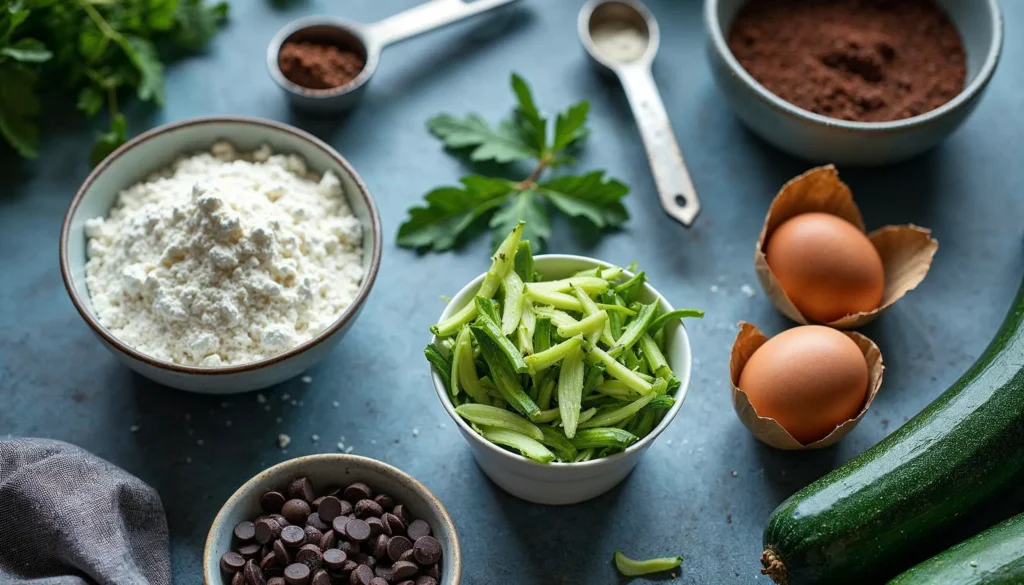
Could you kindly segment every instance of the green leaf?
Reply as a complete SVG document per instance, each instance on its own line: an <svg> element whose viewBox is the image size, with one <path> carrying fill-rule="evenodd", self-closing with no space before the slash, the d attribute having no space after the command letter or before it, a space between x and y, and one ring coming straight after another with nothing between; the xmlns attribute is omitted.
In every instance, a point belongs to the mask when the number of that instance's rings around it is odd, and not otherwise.
<svg viewBox="0 0 1024 585"><path fill-rule="evenodd" d="M595 171L584 175L574 176L561 176L539 186L537 191L565 214L576 217L584 217L599 228L619 226L630 217L620 200L629 192L628 187L614 179L604 179L604 171Z"/></svg>
<svg viewBox="0 0 1024 585"><path fill-rule="evenodd" d="M110 38L106 36L99 30L94 27L89 27L80 31L77 37L77 43L78 53L89 63L96 63L103 57L110 42Z"/></svg>
<svg viewBox="0 0 1024 585"><path fill-rule="evenodd" d="M447 250L453 247L462 233L487 212L504 203L513 190L515 185L505 180L479 176L467 176L462 179L463 187L443 187L432 191L425 196L426 207L414 207L409 210L409 217L401 226L398 233L399 246L421 249L428 248L437 251Z"/></svg>
<svg viewBox="0 0 1024 585"><path fill-rule="evenodd" d="M544 153L548 151L546 126L547 122L541 115L536 106L530 90L524 79L517 74L512 73L511 84L518 101L516 112L516 122L523 140L539 153Z"/></svg>
<svg viewBox="0 0 1024 585"><path fill-rule="evenodd" d="M558 153L586 137L590 133L585 126L589 110L589 102L583 101L572 106L567 110L559 114L556 121L554 141L551 151Z"/></svg>
<svg viewBox="0 0 1024 585"><path fill-rule="evenodd" d="M174 17L175 24L172 38L175 45L179 48L190 51L197 51L203 48L212 38L216 33L220 25L227 20L229 9L227 2L208 4L203 0L179 0Z"/></svg>
<svg viewBox="0 0 1024 585"><path fill-rule="evenodd" d="M39 138L38 129L35 120L40 111L39 99L35 91L37 77L35 73L26 67L17 63L1 63L0 68L0 132L6 140L23 157L36 158Z"/></svg>
<svg viewBox="0 0 1024 585"><path fill-rule="evenodd" d="M148 0L145 6L145 16L148 27L154 30L163 31L170 30L174 24L174 18L178 8L179 0Z"/></svg>
<svg viewBox="0 0 1024 585"><path fill-rule="evenodd" d="M159 105L163 104L164 95L163 78L164 67L157 54L152 41L136 36L128 36L122 45L126 54L140 76L137 92L139 99L146 101L153 101Z"/></svg>
<svg viewBox="0 0 1024 585"><path fill-rule="evenodd" d="M118 113L111 120L111 126L109 131L99 135L92 149L90 157L92 164L96 165L109 155L126 141L127 131L127 120L123 113Z"/></svg>
<svg viewBox="0 0 1024 585"><path fill-rule="evenodd" d="M77 108L87 116L91 117L97 114L104 105L105 97L103 92L95 86L87 86L79 92L77 103Z"/></svg>
<svg viewBox="0 0 1024 585"><path fill-rule="evenodd" d="M548 212L541 198L530 188L519 193L510 204L497 211L492 217L489 225L492 229L493 239L493 249L497 247L508 233L517 226L520 221L527 222L522 236L522 240L528 240L540 250L544 248L546 240L551 236L551 227Z"/></svg>
<svg viewBox="0 0 1024 585"><path fill-rule="evenodd" d="M501 163L540 157L540 152L524 141L511 124L506 122L493 129L480 115L470 114L463 119L445 114L432 117L427 123L430 131L444 142L445 146L452 149L471 149L470 158L474 161L487 161L491 160Z"/></svg>
<svg viewBox="0 0 1024 585"><path fill-rule="evenodd" d="M28 18L30 14L30 10L22 8L22 2L12 2L8 7L10 18L7 28L6 34L9 35ZM4 38L1 35L0 38Z"/></svg>
<svg viewBox="0 0 1024 585"><path fill-rule="evenodd" d="M13 44L0 49L0 54L5 55L19 61L27 63L41 63L50 60L53 55L40 40L29 38L23 38Z"/></svg>

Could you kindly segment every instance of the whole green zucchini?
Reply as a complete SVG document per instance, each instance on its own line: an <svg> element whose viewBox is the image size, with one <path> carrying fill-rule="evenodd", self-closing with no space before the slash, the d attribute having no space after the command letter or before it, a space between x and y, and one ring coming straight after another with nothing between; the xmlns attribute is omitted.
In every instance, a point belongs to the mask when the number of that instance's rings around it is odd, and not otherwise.
<svg viewBox="0 0 1024 585"><path fill-rule="evenodd" d="M1024 514L1020 514L941 553L903 573L891 581L887 585L1019 585L1024 583Z"/></svg>
<svg viewBox="0 0 1024 585"><path fill-rule="evenodd" d="M775 510L763 533L762 571L779 584L842 583L877 582L907 567L913 555L933 554L935 542L952 524L995 502L1004 491L1024 481L1024 282L996 336L974 365L951 387L915 417L871 449L790 497Z"/></svg>

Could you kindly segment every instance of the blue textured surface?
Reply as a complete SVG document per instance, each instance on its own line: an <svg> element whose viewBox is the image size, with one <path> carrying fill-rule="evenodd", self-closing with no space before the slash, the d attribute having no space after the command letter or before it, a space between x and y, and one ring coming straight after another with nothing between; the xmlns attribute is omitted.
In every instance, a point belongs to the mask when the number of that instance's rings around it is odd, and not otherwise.
<svg viewBox="0 0 1024 585"><path fill-rule="evenodd" d="M266 466L297 455L333 451L341 438L358 453L391 462L419 478L444 501L459 527L466 560L465 583L612 583L618 580L609 561L615 548L637 557L683 554L680 583L767 583L757 575L761 528L773 508L792 492L879 440L933 399L980 354L1001 320L1023 271L1024 169L1020 162L1024 44L1024 3L1006 0L1007 32L1002 66L974 117L938 149L905 164L877 170L843 171L871 227L908 222L931 227L942 245L926 282L865 331L880 346L887 365L884 387L863 423L837 447L812 453L780 453L758 444L738 422L729 403L727 360L737 321L748 320L773 333L787 326L758 289L752 266L753 247L768 203L782 182L806 169L807 164L779 154L744 130L727 109L709 76L704 54L701 3L695 0L650 0L665 36L655 72L705 207L694 228L687 231L661 213L636 132L619 88L590 71L574 34L579 1L526 0L519 8L389 48L361 106L341 121L310 121L292 113L263 69L264 46L279 26L300 15L338 11L366 23L415 4L415 0L361 2L299 1L280 11L264 0L234 0L232 21L204 55L169 67L167 106L159 111L132 108L133 131L199 114L247 114L292 122L328 140L357 167L380 205L385 234L382 272L360 320L328 360L310 372L312 384L296 380L267 392L269 412L251 394L225 399L185 394L155 386L119 365L91 334L66 297L57 266L58 231L67 203L88 171L87 150L98 124L50 119L39 163L19 163L9 149L0 152L0 432L63 439L80 445L127 469L160 490L169 517L176 584L198 584L201 549L210 522L223 501L243 482ZM419 256L392 243L406 208L432 186L454 182L464 170L424 130L424 120L440 111L482 113L491 120L505 114L511 105L507 82L511 69L524 74L548 111L584 97L592 101L592 133L582 165L606 169L635 188L627 203L633 217L626 229L588 247L561 221L550 250L587 254L618 263L640 260L656 286L676 305L706 308L709 317L689 326L696 359L690 395L678 417L625 484L590 503L558 509L531 505L507 496L486 480L434 395L421 351L442 300L486 268L486 237L453 254ZM285 452L275 445L280 431L294 440ZM744 284L758 291L752 299L740 290Z"/></svg>

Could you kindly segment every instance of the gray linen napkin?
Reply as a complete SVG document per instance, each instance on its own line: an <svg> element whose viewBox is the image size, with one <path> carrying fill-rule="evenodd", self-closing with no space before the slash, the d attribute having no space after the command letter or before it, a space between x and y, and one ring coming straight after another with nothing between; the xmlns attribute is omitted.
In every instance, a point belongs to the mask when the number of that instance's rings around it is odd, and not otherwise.
<svg viewBox="0 0 1024 585"><path fill-rule="evenodd" d="M167 525L162 505L157 492L127 472L73 445L59 441L26 438L0 441L0 585L80 585L97 583L103 585L169 585L171 581Z"/></svg>

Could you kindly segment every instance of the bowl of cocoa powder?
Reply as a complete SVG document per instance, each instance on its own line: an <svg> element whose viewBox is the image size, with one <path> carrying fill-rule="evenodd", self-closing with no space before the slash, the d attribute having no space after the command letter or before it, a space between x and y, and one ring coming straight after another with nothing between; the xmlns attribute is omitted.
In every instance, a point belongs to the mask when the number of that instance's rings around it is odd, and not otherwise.
<svg viewBox="0 0 1024 585"><path fill-rule="evenodd" d="M996 0L959 1L955 0L705 0L705 18L709 42L708 49L713 75L738 117L757 135L788 153L816 162L829 162L844 165L882 165L906 159L928 150L954 131L972 112L998 65L1003 35L1002 17Z"/></svg>

